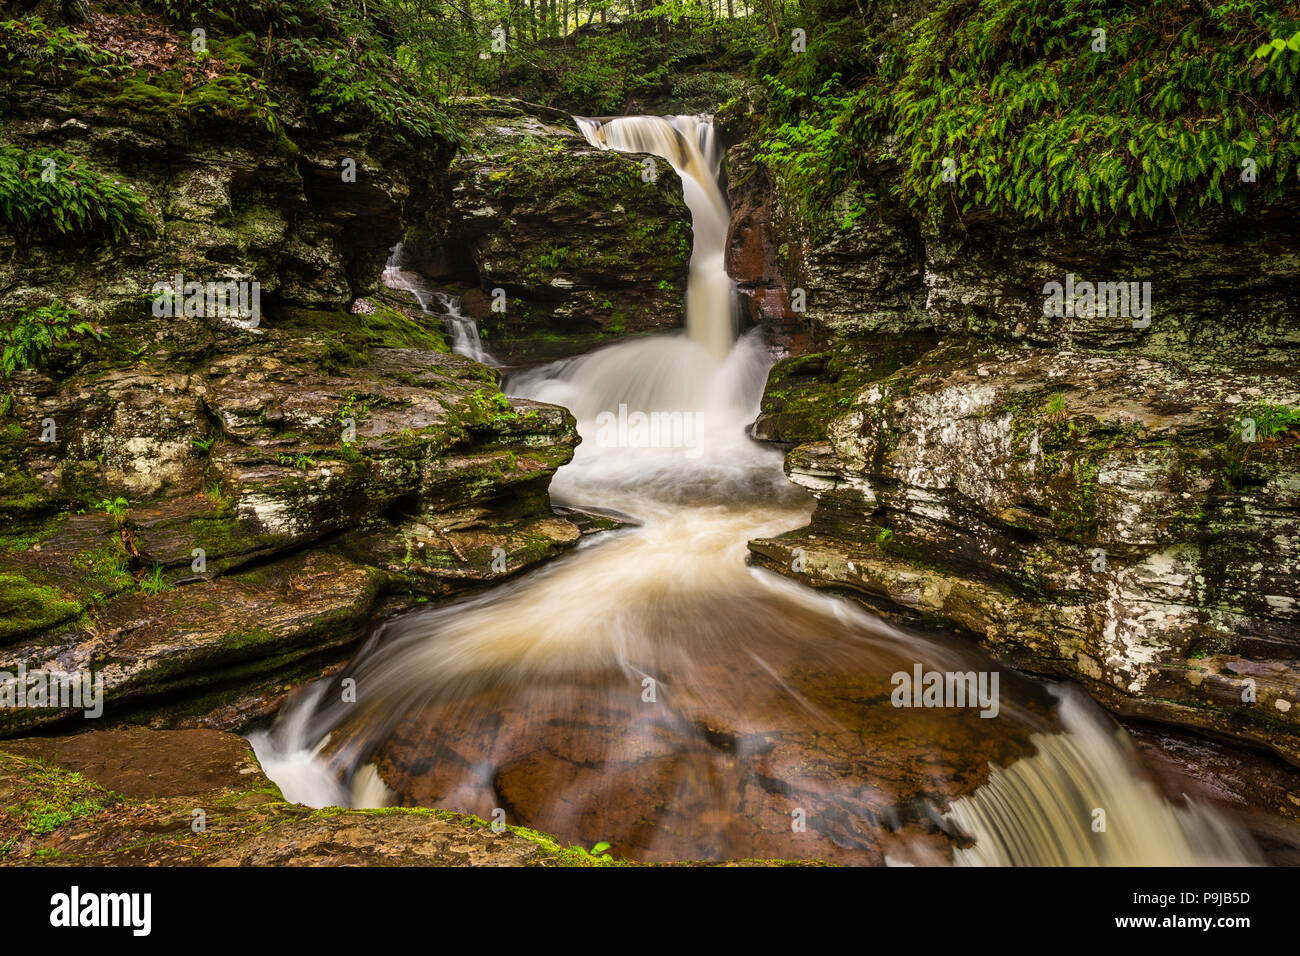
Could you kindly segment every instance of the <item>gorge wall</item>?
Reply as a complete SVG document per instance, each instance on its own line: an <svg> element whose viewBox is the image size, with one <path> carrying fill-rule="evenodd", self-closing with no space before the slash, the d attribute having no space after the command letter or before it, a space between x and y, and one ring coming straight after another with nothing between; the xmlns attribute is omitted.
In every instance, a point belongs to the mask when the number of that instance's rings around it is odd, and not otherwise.
<svg viewBox="0 0 1300 956"><path fill-rule="evenodd" d="M453 240L458 249L484 249L474 268L485 286L506 281L512 296L569 295L613 322L620 313L601 297L641 306L643 290L680 302L690 226L672 170L644 189L637 160L583 149L588 164L566 174L623 203L555 189L548 172L564 168L580 137L551 130L531 158L517 152L474 180L465 160L448 176L454 145L440 135L407 136L382 123L289 110L282 124L253 122L244 103L206 101L201 93L240 77L239 50L214 32L205 74L181 75L201 87L179 94L161 77L108 82L85 62L40 62L39 26L10 38L0 149L37 175L54 156L55 181L116 182L140 198L140 220L123 235L0 234L0 286L10 327L61 337L5 375L0 430L0 670L49 668L102 675L107 718L173 726L237 728L276 709L284 691L342 659L379 613L442 597L519 572L570 547L604 520L551 508L547 490L553 470L569 460L578 437L566 409L502 395L498 372L449 351L441 321L378 283L391 248L406 236L417 248L453 191L477 188L475 203L497 202L512 220ZM131 56L182 60L183 35L162 21L96 12L77 33ZM566 241L567 218L588 224L607 256L566 286L529 266ZM179 281L257 283L258 310L250 316L215 314L184 289L158 293ZM12 735L81 715L58 707L8 707L0 717L0 733ZM523 176L531 212L493 192ZM680 317L666 310L628 314L628 323L674 324ZM638 241L655 251L649 272L624 253ZM286 82L276 93L290 103L305 101L309 87ZM537 286L523 289L492 271L537 277Z"/></svg>
<svg viewBox="0 0 1300 956"><path fill-rule="evenodd" d="M1111 709L1247 740L1300 762L1299 654L1300 442L1291 412L1300 404L1294 350L1300 339L1300 194L1293 188L1282 201L1104 240L1078 230L1045 228L979 212L924 219L890 196L902 162L885 156L864 177L878 189L841 198L867 210L843 229L839 215L809 222L752 157L751 120L742 103L722 118L734 143L728 158L734 214L727 261L752 316L788 315L796 288L806 294L806 348L773 368L754 435L789 445L786 473L818 498L809 527L750 545L754 561L815 586L845 592L883 613L969 634L1015 667L1079 681ZM1151 317L1045 314L1044 284L1075 280L1151 282Z"/></svg>
<svg viewBox="0 0 1300 956"><path fill-rule="evenodd" d="M469 129L469 146L457 154L433 199L408 231L404 264L447 291L461 295L463 311L477 321L489 351L508 364L533 364L586 351L629 335L680 327L691 243L690 217L683 201L680 179L665 159L646 156L631 157L593 148L579 135L569 114L508 100L485 98L458 102Z"/></svg>

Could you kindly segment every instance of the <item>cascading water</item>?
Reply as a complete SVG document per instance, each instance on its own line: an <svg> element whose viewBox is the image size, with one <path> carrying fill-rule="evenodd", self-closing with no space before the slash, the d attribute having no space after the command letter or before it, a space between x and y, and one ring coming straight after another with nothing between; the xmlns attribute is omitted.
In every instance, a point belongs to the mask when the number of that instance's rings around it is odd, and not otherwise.
<svg viewBox="0 0 1300 956"><path fill-rule="evenodd" d="M667 159L682 179L684 199L692 215L694 239L686 301L686 326L689 337L718 362L727 355L735 338L731 317L732 284L725 270L725 243L729 220L729 207L717 183L721 159L712 122L703 117L687 116L662 117L636 116L600 120L574 117L579 129L593 146L625 152L648 153Z"/></svg>
<svg viewBox="0 0 1300 956"><path fill-rule="evenodd" d="M380 629L339 677L319 683L287 707L271 730L250 736L262 765L289 798L313 805L407 803L447 807L542 829L587 845L603 840L637 859L819 858L851 863L1066 864L1258 862L1250 837L1210 808L1172 806L1154 789L1119 729L1086 698L1003 672L996 718L967 709L893 707L891 674L923 671L989 673L998 666L971 645L896 628L852 604L745 565L746 541L805 524L811 502L782 475L780 453L747 439L771 359L753 333L735 342L722 254L726 223L710 123L696 118L627 117L576 122L597 146L662 155L680 172L696 230L686 334L639 338L510 378L508 392L570 407L585 441L551 484L555 501L611 509L636 517L636 527L593 539L542 569L458 603L409 613ZM354 703L338 692L344 676L356 680ZM639 429L656 414L677 427ZM1097 809L1106 810L1108 827L1096 829Z"/></svg>
<svg viewBox="0 0 1300 956"><path fill-rule="evenodd" d="M382 281L390 288L408 292L414 297L422 312L442 319L452 337L452 351L493 367L499 363L484 349L475 320L461 312L461 298L445 292L430 289L414 274L401 268L402 248L400 242L392 251L382 276ZM430 308L431 303L437 303L444 311L437 313Z"/></svg>

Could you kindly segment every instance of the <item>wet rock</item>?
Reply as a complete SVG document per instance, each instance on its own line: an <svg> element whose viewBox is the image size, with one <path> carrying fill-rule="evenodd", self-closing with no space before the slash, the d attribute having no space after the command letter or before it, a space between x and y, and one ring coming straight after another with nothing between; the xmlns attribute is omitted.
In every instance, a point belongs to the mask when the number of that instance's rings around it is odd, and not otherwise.
<svg viewBox="0 0 1300 956"><path fill-rule="evenodd" d="M76 866L197 866L283 865L294 866L521 866L594 865L600 862L581 850L570 849L541 834L511 829L497 834L484 821L444 811L400 810L379 811L315 810L284 802L278 790L261 772L246 743L236 736L210 731L133 730L92 732L69 738L33 738L6 742L0 757L0 865L31 865L34 861Z"/></svg>
<svg viewBox="0 0 1300 956"><path fill-rule="evenodd" d="M1296 769L1263 752L1183 732L1171 727L1128 720L1127 729L1170 800L1218 804L1236 814L1252 832L1272 865L1296 865L1300 860L1300 800Z"/></svg>
<svg viewBox="0 0 1300 956"><path fill-rule="evenodd" d="M817 586L854 591L879 610L961 628L1024 669L1076 678L1115 710L1228 733L1268 745L1291 760L1300 759L1294 722L1297 505L1299 437L1287 431L1250 443L1240 442L1241 417L1300 403L1291 379L1245 363L1203 375L1180 363L1102 353L950 345L858 391L850 410L830 420L827 443L802 446L787 459L788 476L818 497L818 508L807 530L750 543L757 561L790 574L796 550L806 556L798 577Z"/></svg>
<svg viewBox="0 0 1300 956"><path fill-rule="evenodd" d="M231 726L265 711L292 683L317 676L362 635L371 612L395 592L408 604L449 595L522 570L576 545L580 528L550 509L548 482L578 441L572 417L561 408L504 397L496 371L449 352L440 322L397 310L374 292L390 249L439 183L451 150L440 140L402 149L380 129L287 129L277 139L244 117L219 118L186 130L126 103L98 104L95 84L54 91L36 77L23 80L32 95L8 111L3 142L62 149L133 185L142 195L156 230L140 229L118 246L35 243L15 257L12 237L0 235L0 278L14 307L44 306L57 296L102 331L102 342L86 337L8 379L0 433L0 613L0 671L20 666L87 670L104 678L107 718ZM180 273L186 281L258 282L261 308L255 320L195 312L156 316L150 290ZM8 735L61 720L81 721L77 711L19 708L0 711L0 733ZM357 181L339 176L341 158L356 159ZM50 125L48 116L86 121Z"/></svg>
<svg viewBox="0 0 1300 956"><path fill-rule="evenodd" d="M690 215L682 199L680 179L665 159L655 157L656 175L652 182L642 181L644 157L599 150L587 144L568 115L548 110L542 120L511 100L462 100L473 143L451 164L444 198L407 237L408 266L463 296L463 309L486 332L485 347L508 364L534 363L578 353L628 334L680 327L691 243ZM504 303L493 290L504 289Z"/></svg>

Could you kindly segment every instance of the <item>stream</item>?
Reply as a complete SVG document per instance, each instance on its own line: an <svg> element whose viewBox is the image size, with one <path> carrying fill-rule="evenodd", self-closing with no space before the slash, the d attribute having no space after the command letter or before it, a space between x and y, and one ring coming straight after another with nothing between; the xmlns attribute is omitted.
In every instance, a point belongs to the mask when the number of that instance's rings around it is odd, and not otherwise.
<svg viewBox="0 0 1300 956"><path fill-rule="evenodd" d="M566 406L574 413L583 442L551 484L554 503L629 515L628 527L591 538L541 569L453 603L409 612L380 626L345 669L294 697L270 729L250 736L260 762L288 799L311 805L443 807L535 828L584 846L610 842L614 853L636 860L811 859L869 865L1171 865L1259 863L1261 854L1243 828L1211 807L1163 798L1122 728L1076 688L1034 680L1001 666L968 641L896 627L849 601L746 565L746 541L806 525L813 502L782 473L782 453L748 438L772 359L757 331L737 338L723 259L729 209L718 185L719 150L706 117L575 119L595 147L663 157L681 176L695 234L683 332L639 338L506 378L506 393ZM899 688L903 676L964 674L993 697L961 702ZM450 320L457 351L489 361L475 329ZM443 298L444 318L463 319L453 301Z"/></svg>

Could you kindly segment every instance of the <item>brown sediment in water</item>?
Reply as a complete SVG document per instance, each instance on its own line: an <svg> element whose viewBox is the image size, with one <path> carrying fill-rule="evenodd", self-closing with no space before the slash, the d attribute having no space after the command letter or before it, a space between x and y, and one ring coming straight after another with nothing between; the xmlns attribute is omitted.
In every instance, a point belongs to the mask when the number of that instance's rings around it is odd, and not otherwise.
<svg viewBox="0 0 1300 956"><path fill-rule="evenodd" d="M988 719L976 709L901 708L891 705L892 675L921 663L926 670L988 671L989 661L970 647L900 641L890 632L871 633L773 593L737 599L709 594L661 623L655 638L620 666L586 670L524 683L494 682L441 695L404 716L375 752L375 763L399 804L455 809L489 818L500 807L509 821L588 845L607 841L628 857L650 861L759 857L878 864L907 844L906 857L945 854L959 840L940 820L952 800L985 782L990 764L1005 765L1032 752L1031 730L1059 730L1047 691L1007 670L999 675L1004 712ZM643 680L654 680L652 701Z"/></svg>

